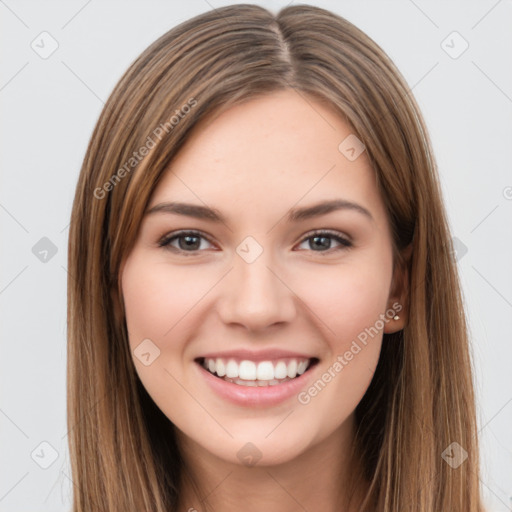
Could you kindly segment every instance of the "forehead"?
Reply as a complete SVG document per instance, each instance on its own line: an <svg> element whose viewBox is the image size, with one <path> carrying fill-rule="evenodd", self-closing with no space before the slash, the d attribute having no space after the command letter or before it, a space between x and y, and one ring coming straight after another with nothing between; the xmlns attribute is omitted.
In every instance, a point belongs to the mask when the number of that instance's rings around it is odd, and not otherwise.
<svg viewBox="0 0 512 512"><path fill-rule="evenodd" d="M341 198L365 203L378 216L383 213L383 206L377 191L374 172L364 151L353 161L339 148L342 142L355 135L349 124L326 105L293 90L286 90L252 100L227 110L208 122L199 124L171 164L153 195L150 207L162 201L190 201L208 204L224 211L236 208L239 215L249 214L252 206L271 210L288 209L295 205L315 203L320 200Z"/></svg>

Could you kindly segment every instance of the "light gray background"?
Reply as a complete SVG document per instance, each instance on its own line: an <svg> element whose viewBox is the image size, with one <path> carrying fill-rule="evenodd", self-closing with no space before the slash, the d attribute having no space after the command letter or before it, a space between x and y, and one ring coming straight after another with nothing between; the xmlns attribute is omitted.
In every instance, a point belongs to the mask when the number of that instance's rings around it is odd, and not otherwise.
<svg viewBox="0 0 512 512"><path fill-rule="evenodd" d="M67 230L74 189L85 149L103 104L123 72L142 50L174 25L197 14L232 2L196 0L183 4L161 1L30 1L0 0L1 74L0 78L1 126L1 160L0 217L2 240L0 275L1 338L0 467L0 510L4 512L69 511L71 490L65 409ZM512 205L512 2L491 0L456 2L416 0L386 1L352 1L310 2L337 12L368 33L393 59L406 78L423 111L433 141L452 229L458 251L458 262L470 321L478 398L481 451L483 460L482 489L490 512L512 511ZM51 37L59 44L57 50L45 60L31 48L38 44L40 53L51 48ZM45 255L37 243L46 236L58 252ZM288 2L256 2L275 11ZM465 42L452 32L457 31L470 47L455 59ZM46 30L52 37L39 35Z"/></svg>

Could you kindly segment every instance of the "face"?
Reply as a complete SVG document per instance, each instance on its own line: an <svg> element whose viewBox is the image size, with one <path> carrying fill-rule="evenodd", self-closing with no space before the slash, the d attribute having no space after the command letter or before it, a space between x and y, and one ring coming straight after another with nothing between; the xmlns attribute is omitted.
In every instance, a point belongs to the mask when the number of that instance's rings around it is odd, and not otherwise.
<svg viewBox="0 0 512 512"><path fill-rule="evenodd" d="M208 456L237 464L277 464L291 461L323 443L334 442L351 432L356 407L370 384L379 356L383 332L392 332L403 327L403 319L393 320L400 299L394 287L392 241L386 213L365 150L359 155L350 149L352 129L329 108L311 98L307 101L294 91L283 91L231 108L208 124L200 125L177 156L152 196L134 247L122 265L121 278L129 340L136 371L152 399L177 428L178 437Z"/></svg>

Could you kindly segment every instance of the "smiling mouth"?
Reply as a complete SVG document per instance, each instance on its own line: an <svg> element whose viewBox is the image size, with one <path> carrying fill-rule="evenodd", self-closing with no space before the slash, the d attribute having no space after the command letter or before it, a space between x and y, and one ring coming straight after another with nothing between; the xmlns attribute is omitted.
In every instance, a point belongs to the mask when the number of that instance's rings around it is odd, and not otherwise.
<svg viewBox="0 0 512 512"><path fill-rule="evenodd" d="M316 358L305 359L297 358L291 358L281 359L274 361L262 361L256 362L248 360L237 361L233 359L217 358L203 358L195 359L204 369L216 377L227 382L243 386L258 387L274 386L300 377L320 361Z"/></svg>

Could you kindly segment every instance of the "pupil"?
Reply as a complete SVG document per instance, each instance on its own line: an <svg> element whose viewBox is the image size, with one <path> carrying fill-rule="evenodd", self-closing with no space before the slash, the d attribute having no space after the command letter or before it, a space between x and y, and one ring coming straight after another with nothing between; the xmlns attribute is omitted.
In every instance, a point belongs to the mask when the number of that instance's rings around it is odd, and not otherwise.
<svg viewBox="0 0 512 512"><path fill-rule="evenodd" d="M192 248L197 249L197 243L198 237L196 236L184 236L179 240L185 240L185 244L180 244L182 249L183 248Z"/></svg>
<svg viewBox="0 0 512 512"><path fill-rule="evenodd" d="M330 239L328 237L324 236L315 236L314 235L313 240L315 243L319 240L323 240L325 242L322 244L319 245L326 248L329 248L330 243Z"/></svg>

